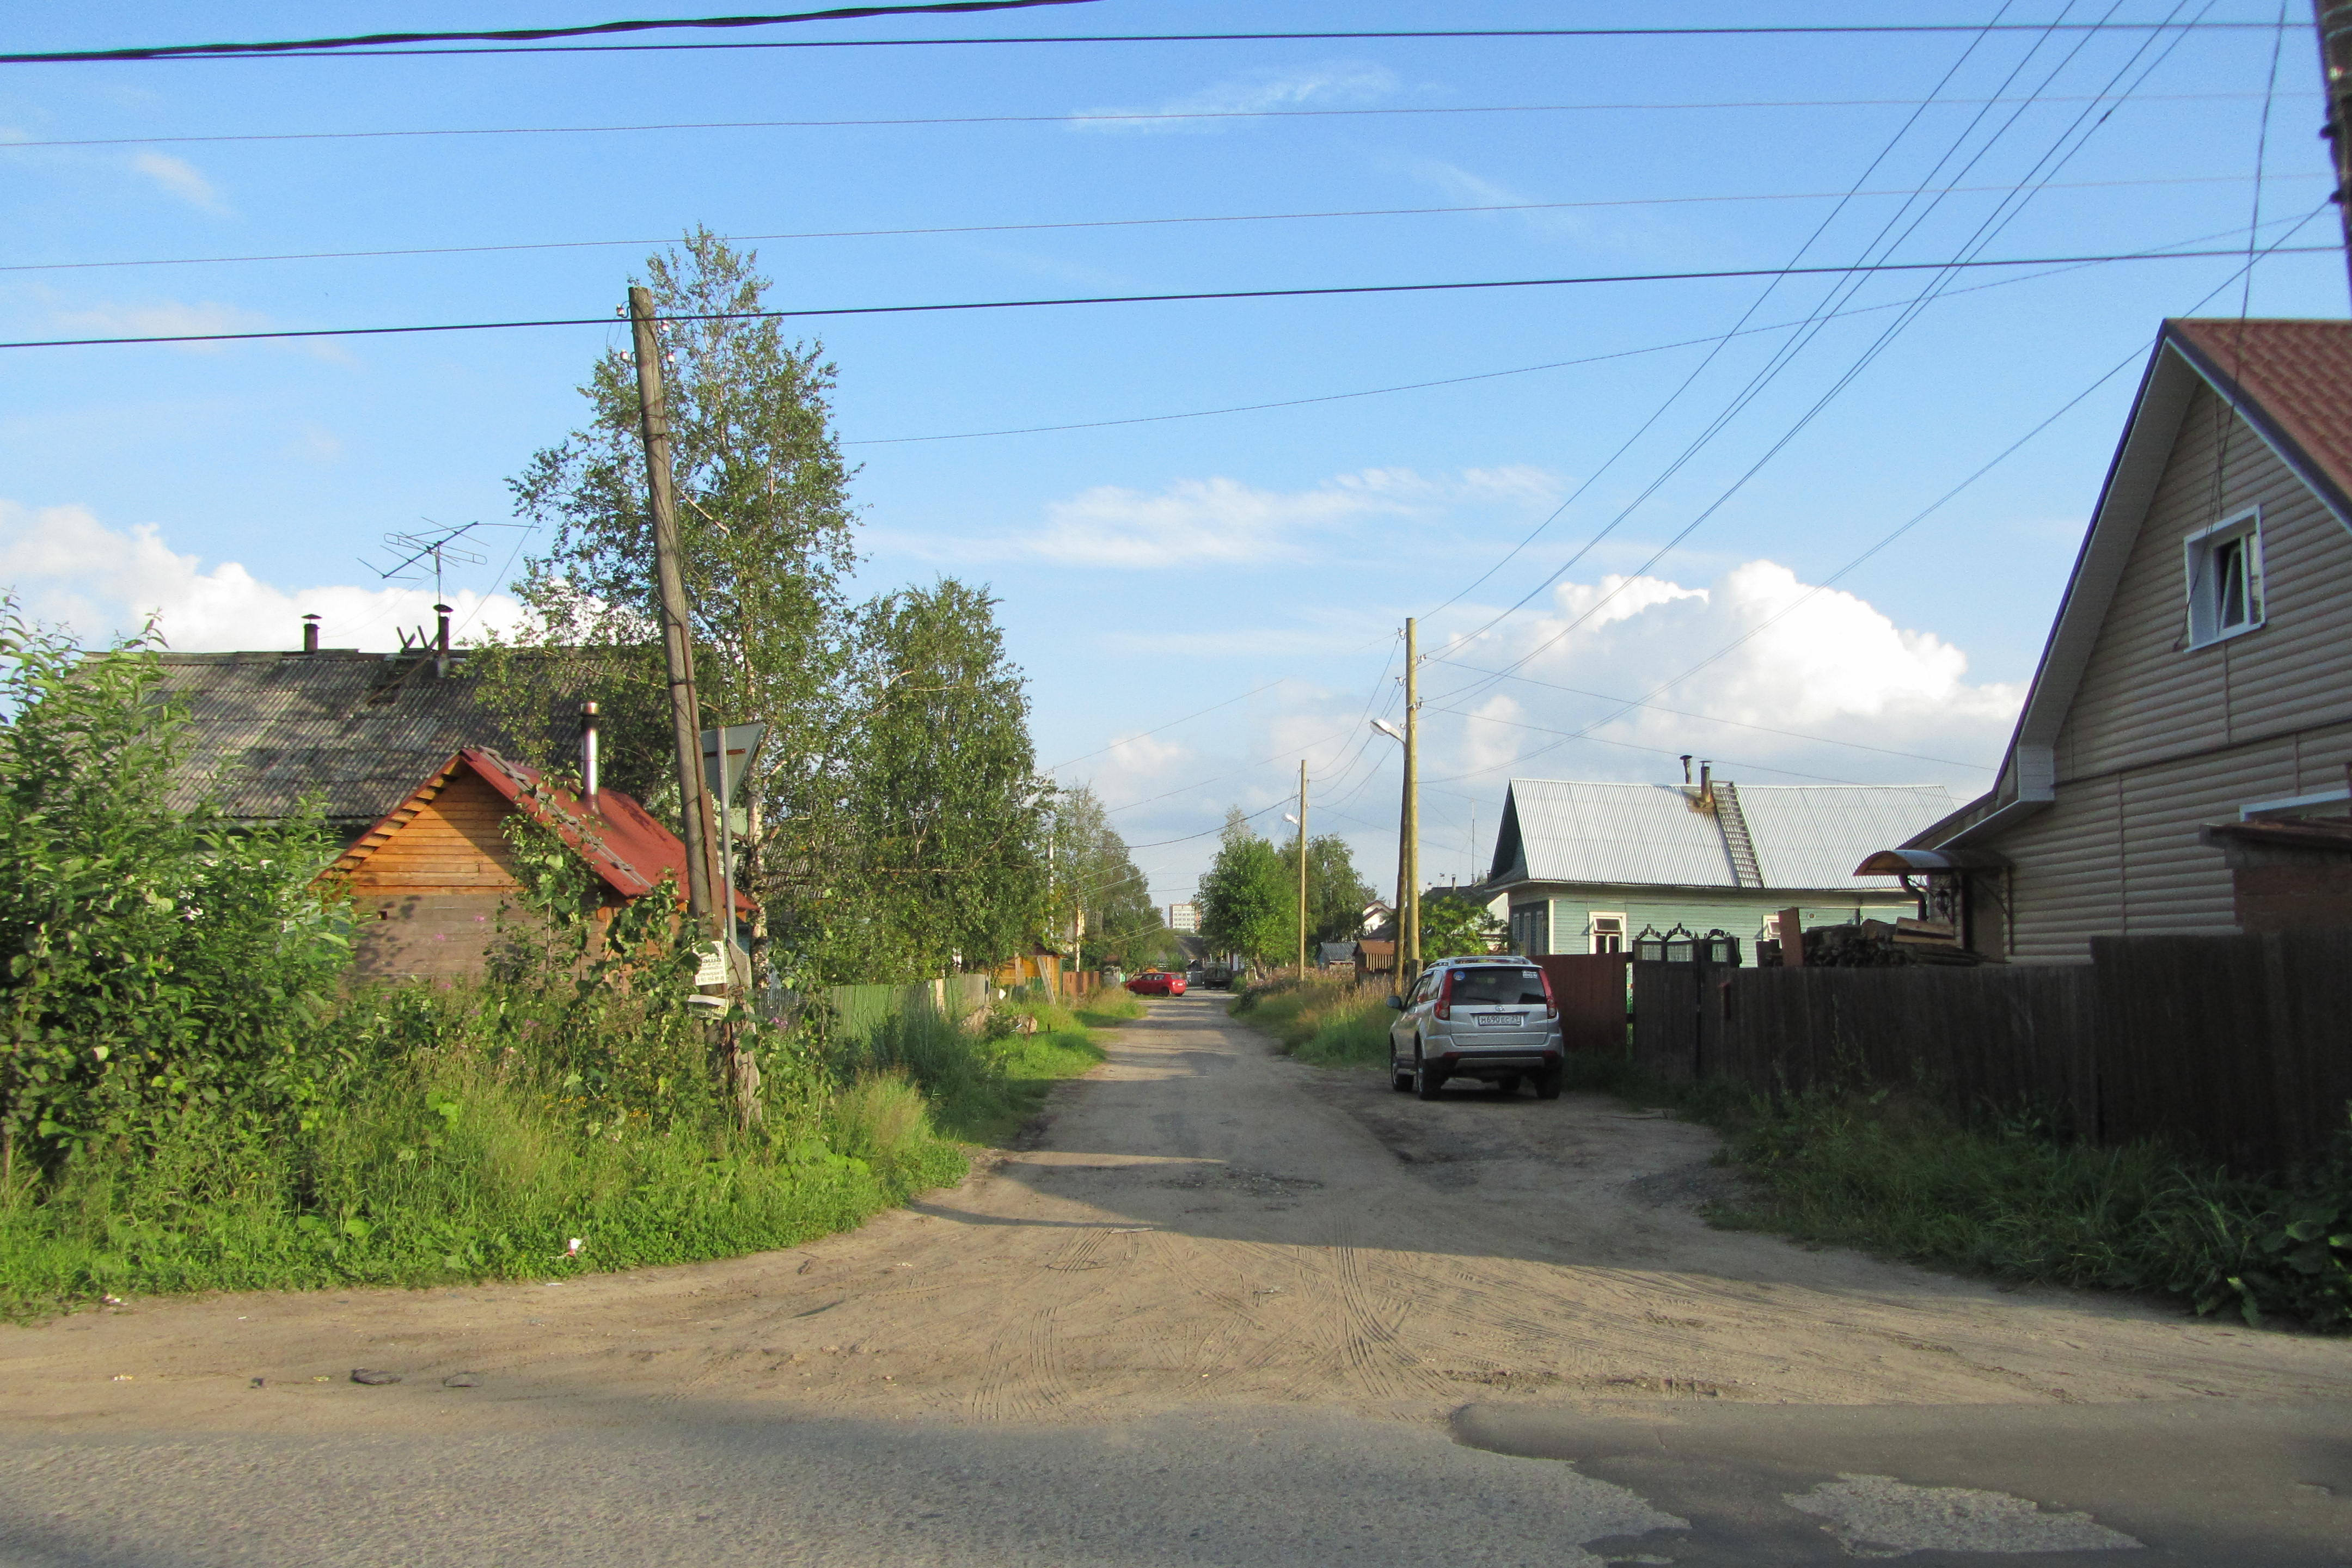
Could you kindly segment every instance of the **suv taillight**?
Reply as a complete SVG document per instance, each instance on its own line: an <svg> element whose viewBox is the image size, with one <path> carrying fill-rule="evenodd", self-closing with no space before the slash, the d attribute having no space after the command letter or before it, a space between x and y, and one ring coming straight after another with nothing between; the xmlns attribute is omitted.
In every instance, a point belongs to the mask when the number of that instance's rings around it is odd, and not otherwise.
<svg viewBox="0 0 2352 1568"><path fill-rule="evenodd" d="M1444 977L1436 1003L1433 1009L1433 1016L1440 1020L1451 1020L1451 995L1457 971L1448 971Z"/></svg>
<svg viewBox="0 0 2352 1568"><path fill-rule="evenodd" d="M1538 966L1538 971L1544 991L1547 1020L1556 1019L1559 1016L1555 995L1548 972Z"/></svg>

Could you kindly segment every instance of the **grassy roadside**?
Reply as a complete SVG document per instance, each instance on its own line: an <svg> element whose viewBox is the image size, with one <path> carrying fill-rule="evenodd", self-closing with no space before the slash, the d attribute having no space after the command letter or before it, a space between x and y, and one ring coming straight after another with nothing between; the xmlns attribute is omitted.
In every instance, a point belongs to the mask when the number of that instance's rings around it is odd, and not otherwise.
<svg viewBox="0 0 2352 1568"><path fill-rule="evenodd" d="M1356 983L1351 976L1284 977L1245 989L1236 999L1231 1015L1273 1036L1285 1052L1312 1064L1329 1067L1377 1067L1387 1059L1391 1013L1386 1003L1390 988L1382 982Z"/></svg>
<svg viewBox="0 0 2352 1568"><path fill-rule="evenodd" d="M2201 1316L2228 1311L2256 1326L2276 1319L2334 1333L2352 1331L2352 1134L2341 1142L2336 1158L2273 1180L2252 1179L2148 1142L2106 1149L2063 1135L2049 1118L2031 1114L1955 1116L1924 1095L1873 1087L1765 1098L1725 1084L1668 1085L1643 1079L1622 1062L1588 1063L1583 1084L1717 1127L1727 1140L1721 1158L1756 1177L1753 1201L1710 1210L1711 1222L2017 1282L2109 1289L2163 1297Z"/></svg>
<svg viewBox="0 0 2352 1568"><path fill-rule="evenodd" d="M1089 1031L1123 1016L1116 1004L1080 1016L1041 999L1011 999L976 1031L921 1013L892 1020L864 1041L827 1047L794 1036L768 1053L769 1115L761 1130L740 1133L719 1105L689 1097L657 1118L604 1109L577 1079L519 1068L508 1052L467 1048L468 999L446 993L406 1000L434 1016L425 1047L383 1052L345 1072L336 1100L294 1128L193 1118L118 1158L93 1148L41 1187L21 1179L0 1192L0 1312L21 1319L113 1295L562 1278L591 1271L707 1260L789 1246L855 1226L920 1192L962 1179L971 1146L1001 1142L1035 1111L1053 1084L1104 1059Z"/></svg>

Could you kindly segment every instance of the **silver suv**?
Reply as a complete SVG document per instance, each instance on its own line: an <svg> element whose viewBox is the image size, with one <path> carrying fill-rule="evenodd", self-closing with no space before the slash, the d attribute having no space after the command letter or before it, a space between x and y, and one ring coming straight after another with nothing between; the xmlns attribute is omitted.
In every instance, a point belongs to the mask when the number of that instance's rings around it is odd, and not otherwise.
<svg viewBox="0 0 2352 1568"><path fill-rule="evenodd" d="M1391 1087L1433 1100L1449 1078L1486 1080L1506 1094L1515 1093L1523 1079L1532 1080L1538 1099L1556 1100L1561 1091L1563 1047L1556 1005L1544 971L1522 957L1489 956L1440 960L1423 972L1409 996L1389 998L1401 1014L1390 1030Z"/></svg>

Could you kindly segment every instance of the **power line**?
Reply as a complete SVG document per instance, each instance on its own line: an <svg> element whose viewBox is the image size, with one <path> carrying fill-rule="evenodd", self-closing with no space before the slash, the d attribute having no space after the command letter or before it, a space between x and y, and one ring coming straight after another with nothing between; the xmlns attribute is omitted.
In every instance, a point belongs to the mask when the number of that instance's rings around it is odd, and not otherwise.
<svg viewBox="0 0 2352 1568"><path fill-rule="evenodd" d="M1615 597L1627 582L1645 572L1699 529L1819 416L1885 350L1893 340L1945 291L1958 267L1974 261L1974 254L1965 254L1953 269L1938 269L1938 273L1917 296L1906 303L1903 315L1888 327L1837 380L1744 472L1728 488L1663 546L1630 577L1622 581L1543 644L1514 661L1508 668L1514 669L1521 668L1545 647L1559 641ZM2082 149L2105 119L2105 115L2069 147L2065 145L2088 117L2087 111L2061 132L2057 141L2043 152L2033 166L2037 170L2050 165L2050 178ZM1796 344L1780 351L1780 362L1751 382L1731 406L1701 438L1702 443L1718 430L1730 415L1737 412L1760 390L1761 385L1779 371L1780 365L1787 363L1787 358L1820 331L1824 323L1811 326ZM1979 225L1968 242L1966 252L1979 252L2022 211L2022 201L2012 206L2006 198ZM1481 632L1529 602L1586 552L1582 551L1508 609L1480 628ZM1878 251L1881 256L1891 254L1894 247L1911 237L1933 211L1937 202L1931 202L1902 234ZM2014 117L1975 152L1960 173L1961 177L1989 153L2018 119ZM2115 73L2107 85L2111 88L2130 71L2157 38L2152 34ZM2135 89L2159 67L2179 40L2177 36L2139 74L2133 85ZM2087 39L2078 40L2073 51L2043 79L2045 86L2080 53ZM1631 505L1622 511L1584 547L1588 550L1631 513ZM1837 288L1847 290L1847 299L1859 285L1858 278L1842 280ZM1444 700L1453 700L1465 694L1480 682L1444 694ZM1638 505L1663 483L1662 477L1633 504ZM1675 461L1678 468L1696 448L1696 444ZM1900 215L1880 232L1882 240L1902 216ZM2173 13L2176 16L2189 0L2179 0ZM2210 11L2216 0L2209 0L2200 16ZM2022 61L2012 72L2012 77L2024 67ZM2057 157L2057 164L2051 165L2051 158ZM1837 289L1832 289L1831 298L1835 298ZM1959 142L1952 150L1957 153Z"/></svg>
<svg viewBox="0 0 2352 1568"><path fill-rule="evenodd" d="M1802 321L1783 321L1759 326L1737 326L1725 332L1541 363L1391 385L1243 405L1081 422L904 437L845 439L844 447L930 443L1105 428L1282 409L1462 384L1600 363L1715 343L1727 339L1766 334L1804 327L1817 318L1810 316ZM2080 267L2060 267L1943 291L1943 299L2059 276ZM1900 300L1832 310L1822 320L1842 320L1908 308L1909 300ZM1543 531L1540 526L1485 574L1427 615L1432 616L1463 597ZM2240 232L2233 226L2153 248L2163 250L2201 244Z"/></svg>
<svg viewBox="0 0 2352 1568"><path fill-rule="evenodd" d="M564 27L471 31L384 33L296 40L135 47L110 49L0 55L0 64L76 63L268 56L434 43L519 43L593 36L674 30L723 29L871 18L892 16L976 13L1096 3L1092 0L939 0L935 3L853 6L810 12L698 18L625 20Z"/></svg>
<svg viewBox="0 0 2352 1568"><path fill-rule="evenodd" d="M1290 678L1281 677L1247 691L1149 730L1124 736L1097 750L1046 766L1042 772L1050 773L1113 750L1130 742L1153 735L1234 704L1282 684Z"/></svg>
<svg viewBox="0 0 2352 1568"><path fill-rule="evenodd" d="M1933 500L1770 617L1654 688L1644 696L1565 739L1598 739L1588 731L1621 718L1634 708L1650 705L1660 695L1750 641L1863 565L1995 469L2147 353L2139 347L2109 368L2022 435ZM2184 314L2192 314L2238 280L2242 271L2281 249L2284 242L2329 208L2332 197L2300 218L2278 241L2185 309ZM1559 747L1566 740L1495 766L1447 776L1444 782L1454 782L1515 765Z"/></svg>
<svg viewBox="0 0 2352 1568"><path fill-rule="evenodd" d="M1515 673L1489 670L1440 655L1430 655L1428 662L1446 664L1479 674L1487 675L1622 705L1621 712L1635 707L1646 708L1657 712L1749 730L1763 733L1814 743L1834 745L1895 757L1983 771L1990 771L1986 764L1877 746L1836 738L1719 717L1716 715L1666 708L1647 700L1627 699L1585 689ZM1488 716L1473 713L1469 716L1484 718ZM2081 395L2087 396L2095 385ZM1912 521L1916 522L1920 520L1915 517ZM1444 710L1448 711L1462 711L1454 710ZM2053 420L2059 416L2053 414ZM2098 384L2105 384L2104 379Z"/></svg>
<svg viewBox="0 0 2352 1568"><path fill-rule="evenodd" d="M1664 197L1223 215L1205 215L972 225L940 225L860 230L795 231L717 236L727 243L921 237L1411 216L1904 196L1927 194L1919 189L1891 188L1844 192L1761 193ZM655 237L466 246L388 247L357 250L0 264L0 272L50 271L493 254L667 244L675 237ZM2048 189L2080 190L2245 183L2247 175L2234 174L2064 183ZM2013 185L1958 186L1959 194L2000 193ZM21 147L69 143L0 142L0 153ZM2313 175L2272 175L2269 180L2325 177Z"/></svg>
<svg viewBox="0 0 2352 1568"><path fill-rule="evenodd" d="M800 319L975 311L1058 307L1453 292L1636 283L1975 269L2010 267L2063 266L2239 257L2238 251L2147 251L2088 255L1717 269L1449 282L1222 290L751 311L666 314L656 319L664 322ZM331 329L298 329L232 332L160 334L0 342L0 349L15 349L215 342L253 342L336 337L358 337L580 326L610 326L612 317L597 316ZM2328 253L2339 247L2315 246L2286 248L2275 254Z"/></svg>
<svg viewBox="0 0 2352 1568"><path fill-rule="evenodd" d="M2081 97L2055 96L2035 100L1906 99L1771 100L1193 110L1083 111L1041 114L624 123L556 126L443 128L162 135L11 141L0 143L0 151L29 149L668 132L787 129L848 129L1043 124L1078 127L1105 123L1280 119L1409 117L1454 115L1908 107L1929 101L1940 106L2031 101L2047 104L2089 100ZM2261 99L2262 93L2234 92L2167 94L2139 102L2200 102Z"/></svg>
<svg viewBox="0 0 2352 1568"><path fill-rule="evenodd" d="M2272 21L2226 21L1997 24L1955 23L1622 27L1347 30L1166 34L1023 35L947 37L748 40L686 43L520 43L473 47L362 45L359 40L286 41L243 45L178 46L0 55L0 65L104 62L192 62L246 59L352 58L534 54L651 52L1256 42L1588 39L1928 36L1986 32L2213 33L2276 31ZM545 30L554 36L575 36L625 26L738 26L872 16L1014 8L1031 5L1089 3L1086 0L971 0L968 4L864 8L768 18L727 18Z"/></svg>

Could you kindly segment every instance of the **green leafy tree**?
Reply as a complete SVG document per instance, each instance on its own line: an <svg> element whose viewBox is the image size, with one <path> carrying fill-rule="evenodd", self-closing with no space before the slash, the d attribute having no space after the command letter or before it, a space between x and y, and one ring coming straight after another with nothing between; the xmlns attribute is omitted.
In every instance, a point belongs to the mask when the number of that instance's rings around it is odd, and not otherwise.
<svg viewBox="0 0 2352 1568"><path fill-rule="evenodd" d="M1376 895L1354 867L1350 849L1342 837L1328 834L1309 839L1307 848L1307 892L1309 961L1314 961L1311 944L1352 940L1361 933L1363 910ZM1298 851L1296 837L1280 847L1290 889L1289 906L1296 910Z"/></svg>
<svg viewBox="0 0 2352 1568"><path fill-rule="evenodd" d="M807 866L836 852L821 836L841 826L824 805L836 796L856 698L849 677L856 639L842 583L856 563L847 468L830 422L835 371L816 343L787 342L777 321L742 319L761 307L769 281L755 271L756 258L698 228L646 265L663 345L678 531L704 725L763 721L770 731L739 805L739 885L780 890L798 884L769 876L771 863ZM530 618L513 642L483 650L487 699L518 736L546 735L549 705L593 696L604 710L604 777L676 820L675 753L662 650L636 378L631 353L616 346L596 361L583 387L587 422L559 445L538 452L511 484L519 513L550 531L546 553L530 558L515 588Z"/></svg>
<svg viewBox="0 0 2352 1568"><path fill-rule="evenodd" d="M979 590L945 577L929 589L909 588L877 600L861 611L853 679L855 721L842 739L836 787L811 802L823 819L805 841L811 859L776 867L767 883L786 912L788 943L809 954L826 983L914 979L992 967L1026 946L1037 929L1045 897L1043 798L1027 727L1028 698L1024 674L1006 657L992 599Z"/></svg>
<svg viewBox="0 0 2352 1568"><path fill-rule="evenodd" d="M24 623L11 601L0 600L0 1174L13 1175L22 1163L48 1171L96 1141L133 1154L180 1120L208 1119L223 1139L260 1137L313 1106L335 1063L318 1029L350 956L342 921L310 884L333 850L316 818L241 831L208 805L180 810L173 802L185 718L156 701L160 673L148 636L85 659L67 638Z"/></svg>
<svg viewBox="0 0 2352 1568"><path fill-rule="evenodd" d="M1046 914L1046 935L1050 943L1066 950L1080 916L1084 917L1083 957L1127 969L1162 963L1176 946L1150 897L1148 877L1133 863L1122 837L1111 827L1098 798L1087 785L1058 790L1052 805L1052 895Z"/></svg>
<svg viewBox="0 0 2352 1568"><path fill-rule="evenodd" d="M1203 939L1216 951L1237 952L1262 964L1286 962L1296 951L1296 860L1287 870L1279 851L1252 829L1237 806L1229 810L1218 854L1202 879L1196 898L1202 908Z"/></svg>
<svg viewBox="0 0 2352 1568"><path fill-rule="evenodd" d="M1447 957L1481 955L1493 951L1496 940L1505 930L1504 923L1492 915L1483 902L1451 893L1431 893L1423 895L1420 907L1421 955L1425 962Z"/></svg>

